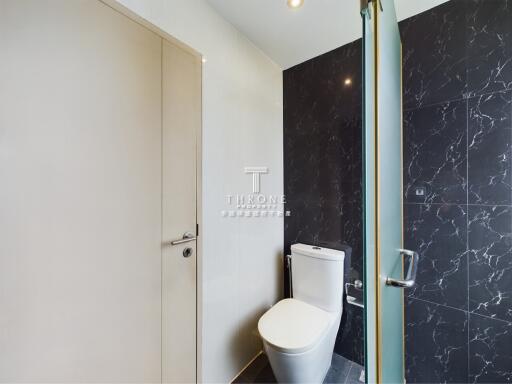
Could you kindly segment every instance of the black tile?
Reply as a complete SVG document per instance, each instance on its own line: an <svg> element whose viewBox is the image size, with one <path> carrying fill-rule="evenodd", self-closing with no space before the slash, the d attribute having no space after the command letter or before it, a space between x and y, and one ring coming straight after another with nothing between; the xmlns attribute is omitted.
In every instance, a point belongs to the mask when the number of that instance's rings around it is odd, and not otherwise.
<svg viewBox="0 0 512 384"><path fill-rule="evenodd" d="M453 0L447 3L410 18L400 23L403 51L403 58L404 108L412 108L462 98L466 91L465 34L465 1Z"/></svg>
<svg viewBox="0 0 512 384"><path fill-rule="evenodd" d="M233 382L234 384L253 383L270 382L274 383L276 382L266 355L262 353L247 366L244 370Z"/></svg>
<svg viewBox="0 0 512 384"><path fill-rule="evenodd" d="M289 246L296 241L336 248L346 243L354 247L353 260L361 259L361 179L362 175L361 138L361 102L360 79L361 41L345 46L285 71L284 76L284 181L284 191L287 198L286 210L291 211L291 216L285 218L285 252L289 252ZM343 87L343 79L349 75L353 79L353 87Z"/></svg>
<svg viewBox="0 0 512 384"><path fill-rule="evenodd" d="M362 277L362 69L362 43L360 39L354 42L283 71L284 109L284 191L287 201L285 209L292 214L284 219L284 236L285 252L289 253L291 244L298 242L337 249L349 244L353 253L345 266L347 280L350 275ZM337 337L343 339L343 350L348 356L361 361L364 347L362 319L355 323L350 309L345 308L343 322L348 322ZM344 81L349 78L353 84L347 86Z"/></svg>
<svg viewBox="0 0 512 384"><path fill-rule="evenodd" d="M301 199L313 198L338 199L348 202L360 198L362 170L361 149L361 120L360 111L353 119L348 116L340 117L334 117L329 123L321 124L312 116L305 117L292 131L285 131L284 153L285 189L285 195L290 198Z"/></svg>
<svg viewBox="0 0 512 384"><path fill-rule="evenodd" d="M266 355L261 353L232 383L241 384L266 383L277 383L270 364ZM347 359L334 353L332 357L331 366L326 375L324 382L326 384L345 384L353 366L360 369L361 367Z"/></svg>
<svg viewBox="0 0 512 384"><path fill-rule="evenodd" d="M478 315L470 314L469 327L469 340L470 372L469 382L474 383L508 383L512 382L512 323L497 320L484 317Z"/></svg>
<svg viewBox="0 0 512 384"><path fill-rule="evenodd" d="M344 279L347 281L362 277L362 254L363 250L362 237L362 210L361 203L356 204L350 203L344 204L342 199L337 199L333 202L323 199L315 200L311 196L310 199L288 200L285 209L290 212L290 216L285 217L284 224L284 235L285 253L289 254L291 245L295 243L301 243L334 249L343 250L348 245L352 250L350 257L346 257L344 265L345 271ZM360 345L359 350L363 348L361 338L353 342Z"/></svg>
<svg viewBox="0 0 512 384"><path fill-rule="evenodd" d="M275 378L274 374L270 365L270 363L269 363L265 365L265 366L259 373L255 379L254 378L254 383L277 383L277 379Z"/></svg>
<svg viewBox="0 0 512 384"><path fill-rule="evenodd" d="M468 90L471 95L477 95L510 89L512 88L512 0L467 0L467 72Z"/></svg>
<svg viewBox="0 0 512 384"><path fill-rule="evenodd" d="M466 205L443 205L433 204L429 205L413 204L406 204L404 208L405 248L419 252L419 259L416 285L411 289L407 291L408 295L425 300L462 309L467 309L467 256L466 248L467 228Z"/></svg>
<svg viewBox="0 0 512 384"><path fill-rule="evenodd" d="M359 384L364 383L364 379L362 382L360 379L361 377L361 373L364 368L363 367L359 365L354 363L352 366L348 375L346 383L349 384Z"/></svg>
<svg viewBox="0 0 512 384"><path fill-rule="evenodd" d="M407 298L405 311L406 331L405 343L406 353L406 383L465 383L468 379L468 362L467 329L468 323L467 312L411 298Z"/></svg>
<svg viewBox="0 0 512 384"><path fill-rule="evenodd" d="M364 365L364 331L363 327L364 323L363 318L363 311L361 308L345 303L341 322L334 349L336 353L360 365Z"/></svg>
<svg viewBox="0 0 512 384"><path fill-rule="evenodd" d="M512 92L507 92L477 97L469 100L468 143L468 178L469 190L468 197L470 203L485 204L512 204L512 181L511 177L512 165L512 150L511 146L512 136Z"/></svg>
<svg viewBox="0 0 512 384"><path fill-rule="evenodd" d="M469 206L469 230L468 234L469 252L469 310L476 313L512 322L512 207L494 206Z"/></svg>
<svg viewBox="0 0 512 384"><path fill-rule="evenodd" d="M449 203L465 203L467 198L467 108L465 100L407 111L404 115L404 192L406 202ZM425 192L423 196L418 196L417 188L424 188Z"/></svg>
<svg viewBox="0 0 512 384"><path fill-rule="evenodd" d="M285 235L287 252L289 252L289 245L296 243L303 243L337 249L341 249L342 245L346 244L354 248L361 248L362 243L361 234L361 209L360 204L345 204L339 201L330 201L322 199L316 200L311 199L305 200L299 200L289 199L285 205L285 209L290 211L290 216L285 218Z"/></svg>
<svg viewBox="0 0 512 384"><path fill-rule="evenodd" d="M332 361L331 366L324 380L324 384L341 384L346 383L347 378L351 369L353 362L335 353L333 353Z"/></svg>

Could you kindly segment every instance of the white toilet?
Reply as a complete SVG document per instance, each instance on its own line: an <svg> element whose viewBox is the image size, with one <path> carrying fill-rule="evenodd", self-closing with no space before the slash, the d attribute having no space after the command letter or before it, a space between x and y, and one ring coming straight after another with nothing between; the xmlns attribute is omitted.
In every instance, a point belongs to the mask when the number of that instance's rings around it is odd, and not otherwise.
<svg viewBox="0 0 512 384"><path fill-rule="evenodd" d="M265 350L276 378L281 383L322 383L329 369L343 309L344 252L302 244L296 244L291 247L293 298L281 300L265 313L259 320L258 329L263 341Z"/></svg>

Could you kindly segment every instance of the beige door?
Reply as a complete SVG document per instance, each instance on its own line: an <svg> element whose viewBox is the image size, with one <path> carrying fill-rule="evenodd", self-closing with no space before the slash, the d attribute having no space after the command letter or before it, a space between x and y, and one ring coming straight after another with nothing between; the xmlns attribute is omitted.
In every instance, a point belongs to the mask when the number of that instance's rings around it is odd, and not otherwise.
<svg viewBox="0 0 512 384"><path fill-rule="evenodd" d="M163 237L162 267L163 273L162 322L163 341L162 356L162 382L187 383L196 382L196 301L197 229L196 225L197 177L197 149L198 137L201 121L201 63L198 58L164 40L163 45Z"/></svg>
<svg viewBox="0 0 512 384"><path fill-rule="evenodd" d="M166 247L161 245L186 231L195 232L195 176L196 136L200 121L200 74L196 57L164 42L160 36L97 0L0 0L0 382L158 382L167 378L182 378L187 381L195 381L196 285L196 249L190 259L180 256L185 245Z"/></svg>

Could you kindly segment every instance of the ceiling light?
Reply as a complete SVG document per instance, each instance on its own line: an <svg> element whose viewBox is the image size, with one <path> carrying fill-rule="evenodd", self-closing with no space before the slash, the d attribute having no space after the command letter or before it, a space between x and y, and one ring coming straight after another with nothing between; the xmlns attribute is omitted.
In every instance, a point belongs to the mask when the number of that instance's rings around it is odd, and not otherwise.
<svg viewBox="0 0 512 384"><path fill-rule="evenodd" d="M299 8L303 5L304 1L305 0L287 0L287 3L290 8L295 9Z"/></svg>
<svg viewBox="0 0 512 384"><path fill-rule="evenodd" d="M346 78L344 81L345 86L348 86L352 84L352 79L350 78Z"/></svg>

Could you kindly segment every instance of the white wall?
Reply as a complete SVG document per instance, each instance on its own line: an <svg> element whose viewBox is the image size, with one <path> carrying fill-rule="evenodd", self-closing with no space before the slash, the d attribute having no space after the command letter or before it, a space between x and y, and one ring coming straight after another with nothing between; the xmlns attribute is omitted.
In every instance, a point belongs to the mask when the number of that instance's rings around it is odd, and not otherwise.
<svg viewBox="0 0 512 384"><path fill-rule="evenodd" d="M397 17L397 20L400 21L435 7L439 5L448 1L449 0L424 0L420 1L402 0L394 0Z"/></svg>
<svg viewBox="0 0 512 384"><path fill-rule="evenodd" d="M202 0L117 0L123 5L204 55L207 61L203 70L203 197L202 314L202 362L200 376L204 382L229 382L262 347L256 329L258 317L280 297L282 288L280 260L283 244L283 220L275 218L245 219L222 218L220 212L226 208L225 194L251 193L251 177L243 173L244 166L268 166L271 173L262 177L262 193L283 194L282 139L282 70Z"/></svg>

